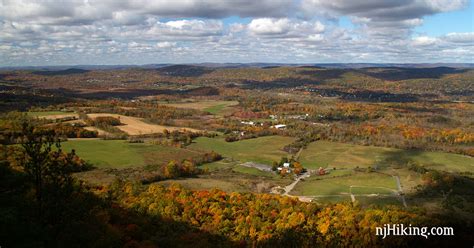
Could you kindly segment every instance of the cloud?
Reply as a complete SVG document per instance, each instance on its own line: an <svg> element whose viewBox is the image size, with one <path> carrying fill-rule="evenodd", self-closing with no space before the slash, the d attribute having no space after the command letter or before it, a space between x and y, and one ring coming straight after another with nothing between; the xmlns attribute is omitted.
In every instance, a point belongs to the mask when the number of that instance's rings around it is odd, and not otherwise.
<svg viewBox="0 0 474 248"><path fill-rule="evenodd" d="M76 25L89 24L102 20L108 19L117 21L125 24L134 23L140 20L140 16L154 16L180 18L189 18L194 17L215 19L232 16L249 17L280 17L287 16L295 6L293 0L239 0L231 1L209 0L162 0L158 1L146 0L69 0L65 1L59 0L2 0L1 5L0 19L19 21L24 21L28 19L35 23L50 24Z"/></svg>
<svg viewBox="0 0 474 248"><path fill-rule="evenodd" d="M374 22L381 21L385 22L418 19L424 16L444 12L456 10L464 7L468 4L468 0L382 0L366 0L362 1L344 0L333 0L329 1L321 0L303 0L302 6L304 6L309 11L318 9L330 12L333 14L354 16L362 18L366 18Z"/></svg>
<svg viewBox="0 0 474 248"><path fill-rule="evenodd" d="M156 45L157 48L169 48L174 47L176 46L176 42L171 42L165 41L167 42L158 42Z"/></svg>
<svg viewBox="0 0 474 248"><path fill-rule="evenodd" d="M470 32L472 33L449 33L443 37L443 39L449 42L464 44L467 44L474 45L474 32Z"/></svg>
<svg viewBox="0 0 474 248"><path fill-rule="evenodd" d="M412 31L414 27L422 25L425 16L462 8L467 5L467 0L382 0L367 0L363 1L335 0L328 1L318 0L164 0L157 1L147 0L0 0L0 65L90 64L110 64L182 63L210 61L221 62L247 62L258 61L283 62L383 62L472 61L474 46L474 36L473 32L459 33L450 33L436 37L425 34L414 37ZM336 21L343 16L348 17L355 27L340 27Z"/></svg>
<svg viewBox="0 0 474 248"><path fill-rule="evenodd" d="M248 30L251 35L258 36L273 38L290 38L305 37L312 36L313 38L325 31L325 27L322 23L318 21L312 22L303 21L299 20L291 20L287 18L278 19L272 18L260 18L254 19L248 24Z"/></svg>
<svg viewBox="0 0 474 248"><path fill-rule="evenodd" d="M421 37L417 37L413 39L413 44L416 46L427 46L435 44L437 41L437 39L432 37L429 37L423 36Z"/></svg>
<svg viewBox="0 0 474 248"><path fill-rule="evenodd" d="M288 33L288 32L290 28L289 20L285 18L286 19L278 19L263 18L259 19L256 19L252 20L248 27L249 27L250 32L257 35L268 35L283 34Z"/></svg>
<svg viewBox="0 0 474 248"><path fill-rule="evenodd" d="M408 37L411 33L411 29L422 24L424 16L433 15L439 13L451 11L463 8L468 5L468 0L367 0L362 1L344 0L333 0L329 1L323 0L303 0L301 5L304 13L319 13L320 15L331 16L336 19L340 16L350 16L353 23L361 26L363 32L369 36L395 38Z"/></svg>

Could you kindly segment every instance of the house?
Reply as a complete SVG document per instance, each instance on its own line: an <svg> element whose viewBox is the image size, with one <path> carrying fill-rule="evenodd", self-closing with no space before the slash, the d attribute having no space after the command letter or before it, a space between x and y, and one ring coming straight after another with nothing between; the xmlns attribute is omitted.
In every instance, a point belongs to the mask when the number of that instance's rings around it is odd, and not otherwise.
<svg viewBox="0 0 474 248"><path fill-rule="evenodd" d="M325 175L326 173L325 169L321 167L318 169L318 174L321 175Z"/></svg>
<svg viewBox="0 0 474 248"><path fill-rule="evenodd" d="M256 124L252 121L247 121L249 122L243 121L241 121L241 124L247 125L251 125L252 126Z"/></svg>
<svg viewBox="0 0 474 248"><path fill-rule="evenodd" d="M284 124L280 124L273 126L273 128L280 129L285 129L286 127L286 125Z"/></svg>
<svg viewBox="0 0 474 248"><path fill-rule="evenodd" d="M290 163L283 163L283 167L285 168L289 168L290 167Z"/></svg>

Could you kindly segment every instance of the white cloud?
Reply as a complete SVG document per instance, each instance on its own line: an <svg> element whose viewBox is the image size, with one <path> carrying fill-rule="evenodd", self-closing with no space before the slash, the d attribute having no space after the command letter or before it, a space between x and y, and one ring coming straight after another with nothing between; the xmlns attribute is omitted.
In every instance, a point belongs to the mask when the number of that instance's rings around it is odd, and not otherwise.
<svg viewBox="0 0 474 248"><path fill-rule="evenodd" d="M474 33L451 33L437 37L431 37L425 34L413 38L412 28L422 25L425 16L466 7L467 0L367 0L363 1L347 0L231 0L66 0L0 0L0 65L52 64L119 63L201 62L205 61L228 62L270 61L275 62L357 62L361 60L378 62L408 62L441 60L452 61L472 61L474 46ZM342 16L348 17L356 27L352 28L341 28L335 21ZM237 16L250 18L229 23ZM223 17L233 17L223 21Z"/></svg>
<svg viewBox="0 0 474 248"><path fill-rule="evenodd" d="M261 18L257 19L253 19L248 25L248 30L251 35L272 38L294 39L297 38L319 35L325 31L325 27L320 21L312 22L304 21L293 19L284 18L280 19L268 18Z"/></svg>
<svg viewBox="0 0 474 248"><path fill-rule="evenodd" d="M413 39L413 44L417 46L427 46L435 44L437 41L437 39L435 38L424 36L420 36L422 37L417 37Z"/></svg>
<svg viewBox="0 0 474 248"><path fill-rule="evenodd" d="M256 19L252 20L248 27L249 27L250 32L257 35L268 35L283 34L288 33L290 26L289 20L287 18L281 19L259 18L261 19Z"/></svg>
<svg viewBox="0 0 474 248"><path fill-rule="evenodd" d="M158 42L156 45L157 48L169 48L174 47L176 46L176 42L171 42L165 41L167 42Z"/></svg>

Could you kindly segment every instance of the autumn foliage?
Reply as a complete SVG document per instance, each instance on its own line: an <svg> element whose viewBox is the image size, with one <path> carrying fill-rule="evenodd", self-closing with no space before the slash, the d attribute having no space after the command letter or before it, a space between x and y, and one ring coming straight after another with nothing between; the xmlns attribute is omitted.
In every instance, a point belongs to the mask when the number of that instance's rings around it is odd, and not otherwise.
<svg viewBox="0 0 474 248"><path fill-rule="evenodd" d="M349 204L340 204L325 206L301 202L295 198L266 194L242 193L226 193L220 190L202 191L193 191L187 190L178 185L173 185L168 188L155 184L145 187L130 183L123 184L115 183L110 190L120 204L127 209L134 209L140 213L165 219L186 223L199 229L218 235L227 237L236 244L243 244L247 246L267 246L276 245L288 247L313 247L321 245L331 247L343 247L347 246L368 247L387 245L399 245L406 244L410 239L390 238L383 240L375 235L375 227L388 223L422 224L426 219L415 213L397 208L377 209L365 209Z"/></svg>

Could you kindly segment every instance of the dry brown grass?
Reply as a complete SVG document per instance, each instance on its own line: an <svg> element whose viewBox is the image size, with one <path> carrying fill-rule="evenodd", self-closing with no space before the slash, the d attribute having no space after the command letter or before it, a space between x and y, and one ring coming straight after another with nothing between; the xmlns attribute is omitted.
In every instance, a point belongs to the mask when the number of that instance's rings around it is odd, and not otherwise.
<svg viewBox="0 0 474 248"><path fill-rule="evenodd" d="M188 128L175 127L159 125L146 123L140 118L121 115L116 114L102 113L98 113L94 114L88 114L89 117L93 119L97 117L111 116L112 117L118 118L123 125L118 126L116 127L130 135L150 134L153 133L162 133L165 129L171 131L177 130L184 131L184 130L194 132L198 132L199 130Z"/></svg>
<svg viewBox="0 0 474 248"><path fill-rule="evenodd" d="M48 119L53 120L59 119L72 117L77 118L78 118L78 114L58 114L56 115L47 115L39 117L40 118Z"/></svg>
<svg viewBox="0 0 474 248"><path fill-rule="evenodd" d="M110 133L103 130L99 129L95 127L89 126L83 128L90 131L97 131L99 136L102 136L111 135Z"/></svg>

